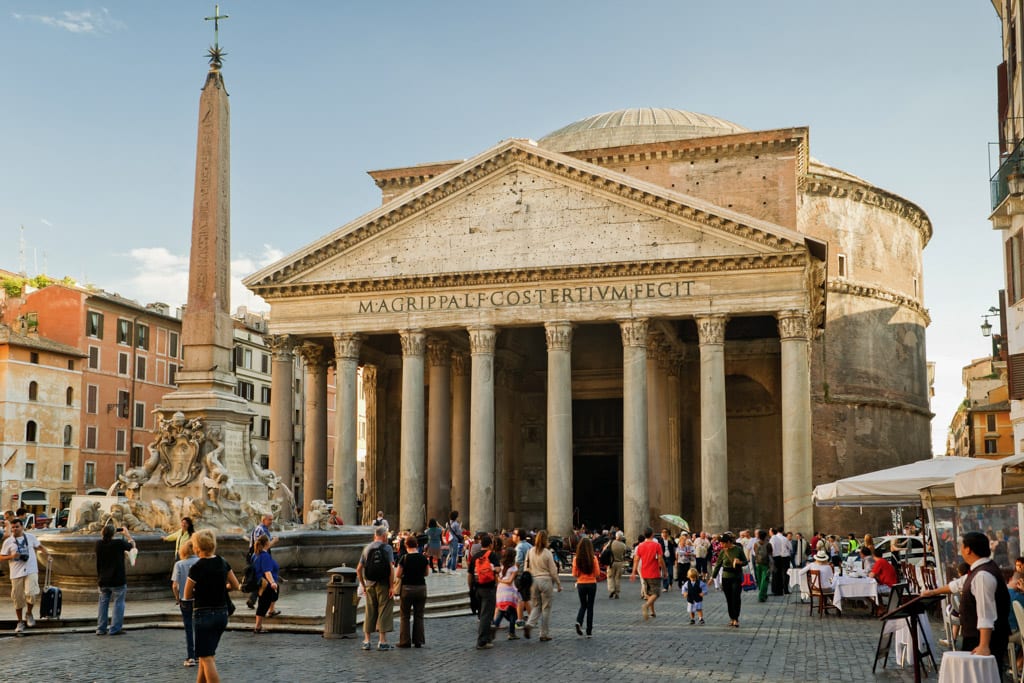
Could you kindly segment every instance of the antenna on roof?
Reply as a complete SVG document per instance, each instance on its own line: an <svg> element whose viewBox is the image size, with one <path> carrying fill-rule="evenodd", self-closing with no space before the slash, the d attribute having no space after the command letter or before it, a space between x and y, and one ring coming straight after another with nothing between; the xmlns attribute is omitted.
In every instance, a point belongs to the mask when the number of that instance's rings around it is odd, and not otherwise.
<svg viewBox="0 0 1024 683"><path fill-rule="evenodd" d="M26 268L25 248L24 231L24 226L21 224L19 235L19 274L23 277L27 277Z"/></svg>

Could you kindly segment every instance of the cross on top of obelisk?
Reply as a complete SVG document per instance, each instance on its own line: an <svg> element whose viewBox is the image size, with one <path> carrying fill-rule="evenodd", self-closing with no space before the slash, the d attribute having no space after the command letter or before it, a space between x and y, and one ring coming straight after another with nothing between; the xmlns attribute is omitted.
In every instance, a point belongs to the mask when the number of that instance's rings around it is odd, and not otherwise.
<svg viewBox="0 0 1024 683"><path fill-rule="evenodd" d="M209 49L208 53L210 64L213 69L218 69L221 67L223 58L227 53L222 51L219 46L219 20L230 18L228 15L220 15L219 10L219 5L215 5L215 11L214 16L203 18L207 21L214 20L215 32L215 39L214 46Z"/></svg>

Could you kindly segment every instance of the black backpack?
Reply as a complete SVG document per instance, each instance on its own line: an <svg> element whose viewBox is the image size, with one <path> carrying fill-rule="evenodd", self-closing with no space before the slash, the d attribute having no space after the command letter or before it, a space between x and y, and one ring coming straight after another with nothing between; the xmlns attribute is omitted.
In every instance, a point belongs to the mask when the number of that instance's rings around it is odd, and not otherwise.
<svg viewBox="0 0 1024 683"><path fill-rule="evenodd" d="M390 578L391 566L384 547L380 542L368 549L367 560L364 566L363 574L366 579L376 582L387 582Z"/></svg>
<svg viewBox="0 0 1024 683"><path fill-rule="evenodd" d="M249 562L246 567L241 584L240 589L243 593L252 593L259 590L260 581L253 564Z"/></svg>

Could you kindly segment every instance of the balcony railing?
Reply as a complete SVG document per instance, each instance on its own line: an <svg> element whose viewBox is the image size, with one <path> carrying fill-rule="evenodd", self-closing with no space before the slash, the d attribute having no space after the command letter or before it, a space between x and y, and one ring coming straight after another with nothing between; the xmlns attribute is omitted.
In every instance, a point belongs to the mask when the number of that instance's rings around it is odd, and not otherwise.
<svg viewBox="0 0 1024 683"><path fill-rule="evenodd" d="M1024 174L1024 140L1020 140L1016 145L1011 153L1004 157L997 171L990 179L991 209L995 210L1006 198L1009 194L1008 177L1014 174Z"/></svg>

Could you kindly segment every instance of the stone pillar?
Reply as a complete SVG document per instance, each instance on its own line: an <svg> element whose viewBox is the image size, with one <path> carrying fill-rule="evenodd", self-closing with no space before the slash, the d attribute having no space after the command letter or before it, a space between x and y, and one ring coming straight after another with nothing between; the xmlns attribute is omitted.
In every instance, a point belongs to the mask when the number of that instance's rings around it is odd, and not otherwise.
<svg viewBox="0 0 1024 683"><path fill-rule="evenodd" d="M358 413L357 380L359 353L363 335L348 333L334 333L335 366L335 438L333 504L343 521L350 520L356 521L357 479L358 466L357 459Z"/></svg>
<svg viewBox="0 0 1024 683"><path fill-rule="evenodd" d="M452 477L451 434L450 347L445 341L431 338L427 344L429 363L429 423L427 434L427 516L438 520L441 526L451 508L450 494Z"/></svg>
<svg viewBox="0 0 1024 683"><path fill-rule="evenodd" d="M420 531L426 527L424 486L425 468L424 375L425 335L422 330L400 330L403 357L402 368L401 434L400 451L400 495L399 528Z"/></svg>
<svg viewBox="0 0 1024 683"><path fill-rule="evenodd" d="M470 378L470 356L463 352L454 352L451 357L453 378L451 387L452 399L451 442L451 460L452 476L451 509L460 512L461 521L465 521L469 513L470 467L470 403L471 399Z"/></svg>
<svg viewBox="0 0 1024 683"><path fill-rule="evenodd" d="M782 483L784 526L786 530L798 531L806 535L813 531L812 482L812 421L810 389L809 325L806 312L789 310L778 313L781 353L782 443Z"/></svg>
<svg viewBox="0 0 1024 683"><path fill-rule="evenodd" d="M630 319L620 321L623 349L623 524L623 528L627 539L636 539L650 523L649 518L647 418L646 355L647 319Z"/></svg>
<svg viewBox="0 0 1024 683"><path fill-rule="evenodd" d="M659 370L665 381L664 407L665 423L664 427L665 449L665 475L663 481L664 490L663 505L663 512L674 514L683 515L681 450L679 425L680 407L680 370L681 358L679 354L663 349L659 359Z"/></svg>
<svg viewBox="0 0 1024 683"><path fill-rule="evenodd" d="M303 438L304 442L303 487L303 522L313 500L324 499L326 494L327 448L327 364L325 359L323 346L311 342L307 342L297 349L305 362L305 397Z"/></svg>
<svg viewBox="0 0 1024 683"><path fill-rule="evenodd" d="M293 488L293 447L295 432L293 424L294 404L294 369L293 340L287 335L269 335L264 337L265 343L272 352L271 379L271 412L269 442L269 468L274 471L289 488Z"/></svg>
<svg viewBox="0 0 1024 683"><path fill-rule="evenodd" d="M648 451L648 496L649 510L646 517L651 520L657 520L658 514L669 511L665 509L664 491L665 457L662 440L664 399L663 392L664 383L658 360L664 339L662 333L649 328L646 340L647 353L646 358L647 429ZM675 510L670 512L678 514Z"/></svg>
<svg viewBox="0 0 1024 683"><path fill-rule="evenodd" d="M494 354L497 330L492 326L481 325L469 328L471 360L470 457L470 515L468 520L471 530L493 531L496 523L494 500L495 473L494 374Z"/></svg>
<svg viewBox="0 0 1024 683"><path fill-rule="evenodd" d="M723 315L697 316L700 357L701 447L701 528L709 532L720 533L729 528L728 499L727 423L724 362L724 345L727 317Z"/></svg>
<svg viewBox="0 0 1024 683"><path fill-rule="evenodd" d="M366 448L364 480L359 486L358 492L361 496L362 503L361 518L356 520L352 523L367 524L371 523L379 506L377 497L378 487L377 481L378 461L381 456L379 448L378 430L379 416L379 405L377 397L378 389L378 367L374 365L364 365L363 370L363 396L365 404L366 422L365 440Z"/></svg>
<svg viewBox="0 0 1024 683"><path fill-rule="evenodd" d="M572 335L572 326L568 321L545 323L548 364L547 397L547 439L546 482L547 528L551 534L566 537L572 532L573 486L571 355Z"/></svg>

